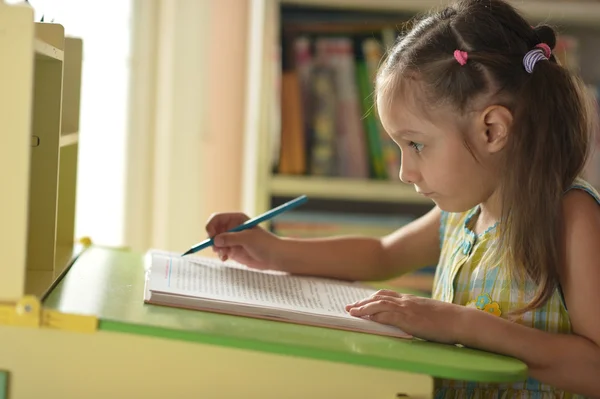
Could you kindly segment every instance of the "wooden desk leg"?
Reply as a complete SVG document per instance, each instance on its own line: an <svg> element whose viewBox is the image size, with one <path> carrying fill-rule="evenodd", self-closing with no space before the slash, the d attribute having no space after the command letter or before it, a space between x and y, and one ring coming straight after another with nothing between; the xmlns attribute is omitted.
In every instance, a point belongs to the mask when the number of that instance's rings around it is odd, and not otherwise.
<svg viewBox="0 0 600 399"><path fill-rule="evenodd" d="M430 376L258 352L128 334L104 332L89 334L0 326L0 367L11 371L10 399L85 397L86 399L123 398L242 398L246 399L295 398L393 399L404 398L423 399L432 397L433 382Z"/></svg>

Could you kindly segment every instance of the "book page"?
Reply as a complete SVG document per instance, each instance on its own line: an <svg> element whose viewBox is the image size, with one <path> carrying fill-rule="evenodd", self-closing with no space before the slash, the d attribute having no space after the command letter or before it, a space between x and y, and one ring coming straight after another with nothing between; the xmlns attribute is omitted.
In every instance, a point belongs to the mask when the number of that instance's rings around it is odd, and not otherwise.
<svg viewBox="0 0 600 399"><path fill-rule="evenodd" d="M375 290L354 283L288 275L283 273L259 271L237 266L229 266L215 259L203 258L188 261L184 258L165 254L153 254L149 289L161 292L250 304L268 307L350 317L344 309L346 305L371 295Z"/></svg>

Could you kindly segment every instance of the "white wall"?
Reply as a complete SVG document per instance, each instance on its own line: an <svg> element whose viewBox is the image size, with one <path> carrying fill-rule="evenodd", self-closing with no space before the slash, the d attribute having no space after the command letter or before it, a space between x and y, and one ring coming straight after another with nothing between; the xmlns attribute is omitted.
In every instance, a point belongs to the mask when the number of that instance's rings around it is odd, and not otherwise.
<svg viewBox="0 0 600 399"><path fill-rule="evenodd" d="M181 252L205 237L204 224L211 212L240 209L241 174L246 62L246 46L248 9L247 0L134 0L133 51L129 133L127 155L125 244L142 251L152 247Z"/></svg>
<svg viewBox="0 0 600 399"><path fill-rule="evenodd" d="M248 26L248 0L106 0L98 3L85 0L29 0L38 16L64 25L67 34L83 38L84 44L80 132L80 154L76 224L76 237L89 236L97 245L128 246L140 252L152 247L180 251L205 238L204 223L212 212L241 209L241 179Z"/></svg>

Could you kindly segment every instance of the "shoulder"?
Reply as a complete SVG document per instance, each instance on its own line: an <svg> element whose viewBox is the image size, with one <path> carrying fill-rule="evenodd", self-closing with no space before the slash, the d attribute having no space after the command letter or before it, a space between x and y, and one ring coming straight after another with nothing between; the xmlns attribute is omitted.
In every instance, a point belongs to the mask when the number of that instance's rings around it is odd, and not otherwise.
<svg viewBox="0 0 600 399"><path fill-rule="evenodd" d="M571 255L598 254L600 260L600 217L600 205L598 199L586 189L574 188L565 193L562 203L562 216L563 236L566 245L566 249ZM577 252L572 254L574 248Z"/></svg>
<svg viewBox="0 0 600 399"><path fill-rule="evenodd" d="M571 189L565 195L562 203L563 229L562 233L563 241L562 261L559 267L560 284L562 289L574 332L600 344L600 309L592 298L597 298L597 291L600 286L600 207L597 195L583 187L579 189Z"/></svg>
<svg viewBox="0 0 600 399"><path fill-rule="evenodd" d="M600 206L597 199L584 189L572 189L567 192L564 197L562 203L562 234L564 242L565 263L564 266L569 266L571 262L575 262L579 264L589 263L589 259L600 259Z"/></svg>
<svg viewBox="0 0 600 399"><path fill-rule="evenodd" d="M562 203L562 211L565 227L570 226L580 226L582 228L593 228L593 225L599 225L596 227L600 228L600 197L596 192L594 188L586 184L587 185L573 185L565 194Z"/></svg>
<svg viewBox="0 0 600 399"><path fill-rule="evenodd" d="M584 232L592 233L596 230L600 235L600 195L594 187L583 179L577 178L565 193L562 203L562 207L563 225L566 233L581 234ZM594 239L599 237L593 237Z"/></svg>

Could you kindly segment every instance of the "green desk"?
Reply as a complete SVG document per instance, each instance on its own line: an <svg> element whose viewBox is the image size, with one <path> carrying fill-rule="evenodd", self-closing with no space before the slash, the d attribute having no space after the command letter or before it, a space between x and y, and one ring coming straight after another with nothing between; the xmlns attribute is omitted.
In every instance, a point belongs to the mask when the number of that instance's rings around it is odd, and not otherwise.
<svg viewBox="0 0 600 399"><path fill-rule="evenodd" d="M293 362L311 362L310 370L321 364L331 368L326 375L312 377L312 384L327 384L335 368L357 370L361 373L385 376L386 381L399 381L395 394L424 397L432 394L406 394L402 385L410 381L425 381L424 390L430 390L432 378L438 377L476 381L509 382L526 378L527 367L518 360L470 349L415 340L400 339L270 321L149 305L143 304L144 264L143 254L94 247L85 251L44 301L44 307L67 313L96 315L99 320L99 332L105 332L163 341L175 341L189 348L196 346L235 353L263 355L267 359L286 359L292 366L291 370L280 369L277 379L286 378L285 373L293 372ZM262 397L269 397L270 387L264 385ZM233 364L227 374L240 372ZM359 384L368 388L370 381L362 379ZM198 365L205 363L207 358L198 358Z"/></svg>

